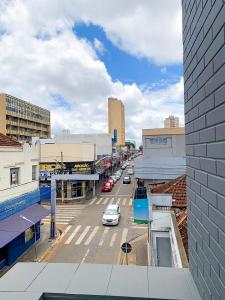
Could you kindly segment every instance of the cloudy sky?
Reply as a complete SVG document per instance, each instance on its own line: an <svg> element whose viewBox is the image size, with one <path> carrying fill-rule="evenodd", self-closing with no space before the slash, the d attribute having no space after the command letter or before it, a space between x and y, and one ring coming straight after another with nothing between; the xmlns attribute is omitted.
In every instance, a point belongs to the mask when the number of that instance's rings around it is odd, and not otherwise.
<svg viewBox="0 0 225 300"><path fill-rule="evenodd" d="M141 128L163 127L163 118L170 114L179 116L183 124L183 91L182 58L181 11L181 0L116 0L110 1L95 0L0 0L0 92L8 93L51 110L53 134L65 128L74 133L107 132L107 97L114 96L123 100L125 105L126 119L126 138L141 142Z"/></svg>

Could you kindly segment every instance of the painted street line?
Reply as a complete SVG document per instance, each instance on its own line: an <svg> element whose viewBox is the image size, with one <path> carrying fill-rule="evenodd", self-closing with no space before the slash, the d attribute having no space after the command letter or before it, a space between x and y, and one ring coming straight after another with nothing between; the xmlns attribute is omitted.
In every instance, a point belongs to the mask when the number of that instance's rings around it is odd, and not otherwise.
<svg viewBox="0 0 225 300"><path fill-rule="evenodd" d="M122 233L122 237L120 245L122 245L125 241L126 243L126 240L128 232L128 228L124 228Z"/></svg>
<svg viewBox="0 0 225 300"><path fill-rule="evenodd" d="M85 245L89 245L92 240L96 234L99 228L99 226L95 226L94 230L92 232L84 244Z"/></svg>
<svg viewBox="0 0 225 300"><path fill-rule="evenodd" d="M67 233L67 232L71 229L72 225L68 225L62 234L61 237L62 239Z"/></svg>
<svg viewBox="0 0 225 300"><path fill-rule="evenodd" d="M124 207L126 203L126 200L128 199L124 198L122 204Z"/></svg>
<svg viewBox="0 0 225 300"><path fill-rule="evenodd" d="M106 203L109 199L110 198L105 198L105 199L102 204L106 204ZM112 199L114 199L113 197Z"/></svg>
<svg viewBox="0 0 225 300"><path fill-rule="evenodd" d="M129 201L129 206L132 206L133 199L131 197Z"/></svg>
<svg viewBox="0 0 225 300"><path fill-rule="evenodd" d="M97 205L100 204L103 198L100 198L96 203Z"/></svg>
<svg viewBox="0 0 225 300"><path fill-rule="evenodd" d="M99 246L103 246L104 241L109 230L109 228L105 228L104 233L103 231L102 237L99 243Z"/></svg>
<svg viewBox="0 0 225 300"><path fill-rule="evenodd" d="M98 199L96 198L97 197L93 198L93 200L88 204L91 205Z"/></svg>
<svg viewBox="0 0 225 300"><path fill-rule="evenodd" d="M65 244L70 244L70 243L75 236L78 232L81 227L81 225L78 225L74 230L67 240L66 240Z"/></svg>
<svg viewBox="0 0 225 300"><path fill-rule="evenodd" d="M88 255L90 251L90 249L87 249L87 250L81 262L81 264L84 263L84 262Z"/></svg>
<svg viewBox="0 0 225 300"><path fill-rule="evenodd" d="M117 232L113 233L110 243L110 247L113 247L114 244L117 236Z"/></svg>
<svg viewBox="0 0 225 300"><path fill-rule="evenodd" d="M91 226L86 226L85 230L83 232L80 236L79 238L75 243L75 245L79 245L85 237L90 229Z"/></svg>
<svg viewBox="0 0 225 300"><path fill-rule="evenodd" d="M116 203L118 205L119 205L121 198L118 198L118 199Z"/></svg>
<svg viewBox="0 0 225 300"><path fill-rule="evenodd" d="M114 198L111 199L109 204L113 204L114 200Z"/></svg>

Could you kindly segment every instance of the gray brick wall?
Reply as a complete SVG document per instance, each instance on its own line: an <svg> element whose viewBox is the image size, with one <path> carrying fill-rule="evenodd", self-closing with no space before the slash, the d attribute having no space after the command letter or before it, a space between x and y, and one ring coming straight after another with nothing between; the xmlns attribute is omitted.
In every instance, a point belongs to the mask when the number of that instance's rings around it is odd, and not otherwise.
<svg viewBox="0 0 225 300"><path fill-rule="evenodd" d="M184 88L186 135L187 172L188 210L189 208L188 223L190 268L201 295L202 299L219 300L225 300L225 0L182 0L183 20L184 73Z"/></svg>

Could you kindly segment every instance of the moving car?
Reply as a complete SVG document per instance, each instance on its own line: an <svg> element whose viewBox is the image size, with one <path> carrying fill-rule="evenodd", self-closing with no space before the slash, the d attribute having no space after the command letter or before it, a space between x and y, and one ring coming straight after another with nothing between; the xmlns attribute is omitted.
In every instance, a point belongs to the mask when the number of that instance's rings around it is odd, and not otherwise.
<svg viewBox="0 0 225 300"><path fill-rule="evenodd" d="M102 224L105 225L118 225L120 218L120 207L116 204L112 204L108 206L103 214L102 220Z"/></svg>
<svg viewBox="0 0 225 300"><path fill-rule="evenodd" d="M131 177L129 176L124 176L123 181L124 184L130 184L131 182Z"/></svg>
<svg viewBox="0 0 225 300"><path fill-rule="evenodd" d="M102 187L102 192L110 192L112 190L112 186L110 182L108 182L104 183L104 185Z"/></svg>

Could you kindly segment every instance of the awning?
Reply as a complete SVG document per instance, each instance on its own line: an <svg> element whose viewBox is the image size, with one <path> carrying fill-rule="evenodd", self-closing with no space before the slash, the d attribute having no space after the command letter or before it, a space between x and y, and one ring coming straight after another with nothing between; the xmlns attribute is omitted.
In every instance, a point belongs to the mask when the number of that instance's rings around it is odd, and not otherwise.
<svg viewBox="0 0 225 300"><path fill-rule="evenodd" d="M32 226L31 222L28 221L19 216L21 216L21 215L25 217L34 223L36 223L48 215L49 215L50 212L39 204L34 204L18 212L13 215L6 218L0 221L0 248L1 248L18 236L27 229Z"/></svg>

